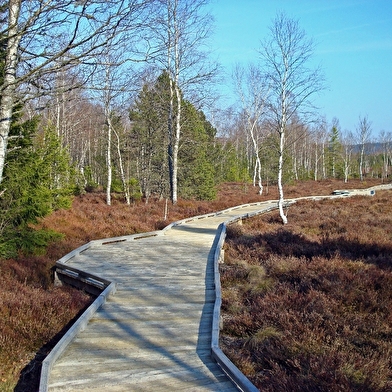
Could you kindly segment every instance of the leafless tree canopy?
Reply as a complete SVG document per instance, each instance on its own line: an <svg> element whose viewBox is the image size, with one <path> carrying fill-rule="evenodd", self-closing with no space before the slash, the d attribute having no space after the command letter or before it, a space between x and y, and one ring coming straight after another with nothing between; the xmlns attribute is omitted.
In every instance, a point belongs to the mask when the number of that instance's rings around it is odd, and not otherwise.
<svg viewBox="0 0 392 392"><path fill-rule="evenodd" d="M279 135L279 159L278 170L279 208L283 222L287 224L287 218L283 210L283 194L282 177L284 156L289 122L296 116L306 122L312 112L313 107L311 98L323 88L323 78L319 69L312 70L309 66L314 47L312 40L308 39L305 33L300 27L298 22L287 17L283 14L278 14L270 29L269 39L262 43L260 53L271 91L269 98L269 109L272 127Z"/></svg>
<svg viewBox="0 0 392 392"><path fill-rule="evenodd" d="M300 28L298 21L289 18L283 14L278 14L270 29L270 34L268 39L261 43L261 48L260 53L262 62L265 68L265 72L270 82L271 96L270 109L274 120L278 125L283 121L287 122L292 118L294 114L298 115L305 120L312 114L314 114L314 107L312 100L313 96L324 88L324 78L320 68L311 68L310 63L314 50L314 44L312 40L307 37L305 31Z"/></svg>

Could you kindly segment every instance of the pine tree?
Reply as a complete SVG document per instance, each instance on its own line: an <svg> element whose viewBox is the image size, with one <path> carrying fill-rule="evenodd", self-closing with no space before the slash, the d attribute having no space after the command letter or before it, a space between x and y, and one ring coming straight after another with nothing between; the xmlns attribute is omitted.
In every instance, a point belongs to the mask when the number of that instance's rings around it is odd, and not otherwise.
<svg viewBox="0 0 392 392"><path fill-rule="evenodd" d="M334 118L333 124L330 135L328 150L328 159L329 173L330 177L334 178L338 178L342 177L342 171L343 173L341 158L342 145L340 139L339 125L338 121Z"/></svg>
<svg viewBox="0 0 392 392"><path fill-rule="evenodd" d="M132 125L130 138L137 158L136 174L144 197L148 200L149 194L157 194L162 197L169 197L170 181L169 164L171 159L170 150L166 145L170 144L167 132L167 102L170 98L168 94L168 75L164 72L152 86L145 85L139 95L130 113L130 118ZM216 197L215 180L215 170L213 162L215 154L214 140L216 131L207 120L203 112L197 111L193 104L183 99L181 105L182 109L181 140L179 147L178 162L178 195L184 198L211 199Z"/></svg>
<svg viewBox="0 0 392 392"><path fill-rule="evenodd" d="M132 125L130 135L130 141L136 161L135 173L143 196L147 203L151 194L156 194L162 197L168 197L168 190L169 186L167 156L167 118L166 109L164 103L166 98L167 82L165 76L161 75L153 86L144 85L136 100L136 101L130 112L130 118Z"/></svg>
<svg viewBox="0 0 392 392"><path fill-rule="evenodd" d="M201 200L210 200L216 198L215 175L210 153L214 148L213 144L214 132L212 126L205 120L205 116L200 112L188 101L184 100L182 104L183 108L182 140L179 151L179 193L181 197L188 198L193 198Z"/></svg>

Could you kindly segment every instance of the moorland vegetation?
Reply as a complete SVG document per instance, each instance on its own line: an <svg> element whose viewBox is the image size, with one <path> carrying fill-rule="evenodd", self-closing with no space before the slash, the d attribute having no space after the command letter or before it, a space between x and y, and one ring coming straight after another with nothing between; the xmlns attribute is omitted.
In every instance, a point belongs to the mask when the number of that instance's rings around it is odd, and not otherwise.
<svg viewBox="0 0 392 392"><path fill-rule="evenodd" d="M224 263L221 268L221 278L223 289L223 330L221 336L221 345L224 351L261 391L281 392L286 391L366 391L379 392L392 390L392 319L391 315L392 301L392 212L390 191L380 191L373 198L355 197L342 200L304 201L295 204L289 208L289 224L283 227L276 211L228 228Z"/></svg>
<svg viewBox="0 0 392 392"><path fill-rule="evenodd" d="M19 391L35 390L40 372L40 363L75 317L91 302L92 298L81 292L70 288L53 286L52 268L56 260L77 247L91 240L154 230L162 228L171 222L187 217L220 210L232 206L259 200L278 199L276 187L266 188L263 196L258 195L256 188L246 183L226 183L219 187L217 200L211 201L195 201L180 199L176 205L169 205L167 212L165 201L154 201L147 204L140 201L127 206L122 198L116 198L114 194L111 207L106 204L106 197L104 193L88 193L75 197L71 209L59 209L42 219L35 228L57 231L62 237L50 243L43 254L20 254L14 258L1 260L0 269L2 280L0 299L0 313L1 317L0 330L0 391L9 391L14 390ZM317 182L313 181L294 183L286 186L287 195L291 198L316 194L327 195L337 188L341 188L342 182L330 180ZM351 181L346 188L365 187L377 184L378 180L370 180L366 182ZM373 209L382 208L379 204L374 204L375 198L361 198L365 206L374 205ZM328 211L325 202L318 212L328 219ZM292 222L297 220L294 214L294 206L289 209L289 217ZM270 225L275 230L282 225L272 218ZM301 218L304 233L307 221ZM341 202L349 206L349 199ZM326 225L326 232L333 230ZM270 215L265 219L271 219Z"/></svg>

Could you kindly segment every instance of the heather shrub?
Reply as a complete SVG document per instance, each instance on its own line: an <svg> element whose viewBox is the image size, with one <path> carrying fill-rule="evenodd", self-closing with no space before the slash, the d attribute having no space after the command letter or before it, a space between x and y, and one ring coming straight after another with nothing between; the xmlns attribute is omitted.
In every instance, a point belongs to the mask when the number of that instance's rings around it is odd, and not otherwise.
<svg viewBox="0 0 392 392"><path fill-rule="evenodd" d="M233 238L237 238L243 235L244 231L242 225L241 225L237 223L233 223L235 224L228 225L226 228L226 238L229 239Z"/></svg>
<svg viewBox="0 0 392 392"><path fill-rule="evenodd" d="M278 198L276 187L266 187L263 195L258 195L258 190L247 183L228 183L219 185L217 199L212 201L179 200L176 205L151 197L148 204L136 197L131 205L126 205L122 197L113 197L111 206L106 206L104 193L88 193L74 197L71 208L67 209L59 208L30 227L60 233L62 238L41 247L44 253L27 256L20 252L15 259L0 260L0 275L2 279L0 298L0 390L13 391L19 378L17 391L25 391L38 381L40 363L63 329L89 302L91 298L76 290L53 288L52 268L56 260L90 240L138 233L159 229L174 221L188 217L225 209L236 205ZM274 299L278 305L280 298L291 295L283 290L289 284L278 285L268 261L280 258L261 235L256 243L253 238L253 232L258 235L282 227L279 218L269 213L264 219L253 219L246 222L246 231L239 225L238 233L241 239L238 243L238 250L226 249L227 262L222 267L226 269L226 290L222 293L224 307L239 318L224 317L224 325L229 325L239 337L250 339L255 332L276 330L277 335L264 340L263 345L269 347L281 345L287 323L292 322L300 328L302 320L296 323L291 314L287 316L284 303L274 309L265 306L263 298L268 301ZM387 270L390 263L388 248L391 238L387 231L391 226L392 207L387 193L380 194L380 205L369 203L359 210L360 206L356 205L359 214L368 213L368 220L377 212L379 219L378 230L373 226L364 231L362 222L357 229L359 245L365 250L362 236L374 236L374 242L366 245L371 257L371 264ZM317 249L317 237L322 219L330 215L322 202L308 202L289 209L289 229L294 221L303 228L298 232L292 231L288 239L295 234L305 235L309 244ZM290 194L307 196L312 194L329 195L334 189L341 188L341 183L332 181L316 182L312 181L290 184ZM234 346L233 354L240 359L245 372L259 378L258 361L248 352L244 352L245 342L226 337ZM250 306L252 302L271 311L266 319L269 323L259 323L252 314L260 310ZM377 297L379 307L389 307L388 293L372 298L366 306L375 306ZM350 361L344 372L360 380L362 375ZM383 323L383 337L389 340L391 333L388 323L379 318L377 323ZM373 362L368 364L370 371L382 374L388 365L384 362L374 369ZM287 270L295 258L291 255L279 268ZM274 324L273 314L281 312L280 324ZM330 290L339 284L332 275L330 279ZM334 240L341 253L343 249L336 235L329 240ZM386 276L378 280L379 285L390 284ZM346 186L354 188L362 186L357 182L352 181ZM348 240L346 251L353 251ZM243 302L247 297L251 299L248 305ZM369 266L369 259L361 262ZM321 256L319 250L313 258ZM271 368L275 368L275 362L271 361ZM286 376L282 373L282 386ZM315 332L312 341L317 343ZM319 363L318 357L312 362ZM239 325L243 319L245 326ZM316 306L321 307L320 299ZM356 301L354 293L351 300ZM376 185L376 181L367 185ZM257 338L252 345L257 345ZM351 200L345 199L347 205Z"/></svg>
<svg viewBox="0 0 392 392"><path fill-rule="evenodd" d="M245 221L240 231L234 227L226 240L225 262L221 268L223 296L226 291L236 290L236 309L242 303L242 311L231 312L232 307L229 301L222 301L223 327L221 334L221 346L234 363L263 391L388 391L392 389L391 377L392 329L392 285L390 228L392 223L390 192L384 191L372 198L358 197L341 200L300 202L290 207L289 225L282 227L276 212ZM267 289L258 289L263 285L268 281Z"/></svg>
<svg viewBox="0 0 392 392"><path fill-rule="evenodd" d="M91 302L91 298L83 292L67 288L52 288L45 290L38 286L27 284L27 279L20 281L21 274L17 280L11 270L1 268L2 278L2 294L0 298L0 358L1 362L0 375L0 390L7 391L14 390L15 382L24 366L25 368L22 375L26 380L23 388L18 390L37 390L37 386L40 369L40 362L32 361L29 366L25 366L36 357L43 359L54 343L53 338L76 316ZM12 266L10 261L7 266ZM39 356L36 351L41 352Z"/></svg>

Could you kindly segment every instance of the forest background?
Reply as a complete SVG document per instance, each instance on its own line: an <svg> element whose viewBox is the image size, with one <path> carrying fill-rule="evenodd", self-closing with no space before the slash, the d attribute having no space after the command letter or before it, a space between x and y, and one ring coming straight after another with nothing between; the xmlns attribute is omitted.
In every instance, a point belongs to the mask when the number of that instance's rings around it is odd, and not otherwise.
<svg viewBox="0 0 392 392"><path fill-rule="evenodd" d="M0 8L4 27L1 44L0 159L0 257L11 257L21 250L29 251L46 243L55 233L32 231L29 225L54 210L70 205L70 197L91 190L106 191L106 203L110 205L112 192L121 193L127 205L141 198L145 203L165 199L176 205L178 197L205 200L215 199L218 184L229 181L252 182L261 194L265 185L278 184L283 201L283 185L295 180L374 178L386 179L389 174L392 150L390 133L382 132L373 140L370 120L366 116L359 119L358 128L349 133L341 131L338 119L326 120L313 107L310 98L323 90L323 77L320 70L309 70L306 65L314 50L314 44L301 29L298 22L279 14L270 28L270 36L262 45L253 65L238 66L233 72L233 89L238 97L238 103L228 108L217 107L216 87L220 80L219 66L208 51L208 43L212 33L212 17L207 11L208 0L131 0L119 3L88 0L57 5L37 1L27 5L19 1L3 2ZM274 52L276 44L285 47L286 52Z"/></svg>

